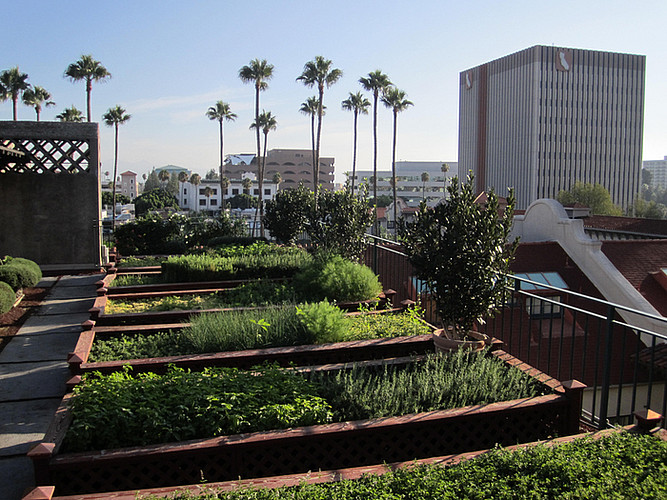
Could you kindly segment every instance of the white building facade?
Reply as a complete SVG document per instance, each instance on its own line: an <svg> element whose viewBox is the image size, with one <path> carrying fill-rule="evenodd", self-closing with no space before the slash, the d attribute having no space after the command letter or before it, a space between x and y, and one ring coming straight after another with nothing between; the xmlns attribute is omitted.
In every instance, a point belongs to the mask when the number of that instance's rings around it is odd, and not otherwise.
<svg viewBox="0 0 667 500"><path fill-rule="evenodd" d="M200 183L196 186L192 184L189 180L184 183L179 183L179 205L182 210L191 211L220 211L222 204L222 200L220 184L219 180L209 180L201 179ZM254 174L246 172L241 179L230 179L229 184L224 194L226 200L240 194L247 194L256 198L260 196L258 183ZM277 191L278 185L271 180L265 179L263 185L263 194L262 199L265 201L273 199ZM249 179L252 184L247 190L243 185L244 179Z"/></svg>
<svg viewBox="0 0 667 500"><path fill-rule="evenodd" d="M665 156L663 160L648 160L643 162L642 167L651 173L651 186L656 187L667 189L667 156Z"/></svg>

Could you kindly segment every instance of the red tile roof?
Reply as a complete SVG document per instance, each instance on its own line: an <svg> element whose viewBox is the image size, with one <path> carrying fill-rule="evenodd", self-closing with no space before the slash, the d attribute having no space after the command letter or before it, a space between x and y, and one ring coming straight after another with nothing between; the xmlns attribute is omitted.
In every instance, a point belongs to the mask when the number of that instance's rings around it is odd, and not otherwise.
<svg viewBox="0 0 667 500"><path fill-rule="evenodd" d="M607 216L597 215L593 215L582 219L585 228L605 229L609 230L656 235L663 235L667 236L667 220L657 219L649 219L626 217Z"/></svg>
<svg viewBox="0 0 667 500"><path fill-rule="evenodd" d="M667 316L667 293L651 273L658 271L662 268L667 267L667 240L625 240L621 241L602 241L602 251L623 275L663 316Z"/></svg>

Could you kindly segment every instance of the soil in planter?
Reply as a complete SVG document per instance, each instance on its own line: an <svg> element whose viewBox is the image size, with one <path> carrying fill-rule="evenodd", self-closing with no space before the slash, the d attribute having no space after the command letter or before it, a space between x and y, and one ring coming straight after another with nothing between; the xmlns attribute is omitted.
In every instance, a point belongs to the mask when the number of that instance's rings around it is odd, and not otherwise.
<svg viewBox="0 0 667 500"><path fill-rule="evenodd" d="M367 314L345 317L342 312L328 304L319 303L309 306L301 306L302 315L297 314L292 307L265 311L229 312L193 318L191 327L181 331L169 331L148 335L122 335L118 337L96 338L89 357L89 362L183 355L271 347L279 347L317 343L385 338L428 334L432 329L420 319L420 311L411 309L404 313L386 314Z"/></svg>
<svg viewBox="0 0 667 500"><path fill-rule="evenodd" d="M42 288L27 288L23 290L24 296L21 302L5 314L0 315L0 352L8 344L26 320L39 306L49 290Z"/></svg>
<svg viewBox="0 0 667 500"><path fill-rule="evenodd" d="M431 355L423 361L402 366L357 367L347 372L307 372L302 374L293 370L267 366L250 371L227 368L211 368L191 373L173 366L165 376L145 373L132 376L129 370L104 376L86 375L83 383L76 387L72 405L73 420L65 438L64 451L79 451L144 445L264 430L413 413L536 396L545 392L546 388L519 370L509 367L496 358L473 353L458 353L446 356Z"/></svg>

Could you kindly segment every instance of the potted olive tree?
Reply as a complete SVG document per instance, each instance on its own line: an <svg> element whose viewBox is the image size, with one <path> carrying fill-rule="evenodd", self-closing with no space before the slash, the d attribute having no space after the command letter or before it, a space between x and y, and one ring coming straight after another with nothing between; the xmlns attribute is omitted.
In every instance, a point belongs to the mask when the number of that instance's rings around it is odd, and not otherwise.
<svg viewBox="0 0 667 500"><path fill-rule="evenodd" d="M518 239L508 243L515 202L512 189L509 193L507 207L501 212L498 198L493 190L487 193L486 205L476 203L473 188L474 177L470 173L465 184L455 176L447 188L448 199L430 209L423 202L414 221L403 224L401 234L406 252L418 278L425 281L428 290L434 302L443 327L434 338L436 345L449 349L459 345L480 346L480 335L473 331L474 324L483 322L486 315L502 305L505 295L506 275L518 244Z"/></svg>

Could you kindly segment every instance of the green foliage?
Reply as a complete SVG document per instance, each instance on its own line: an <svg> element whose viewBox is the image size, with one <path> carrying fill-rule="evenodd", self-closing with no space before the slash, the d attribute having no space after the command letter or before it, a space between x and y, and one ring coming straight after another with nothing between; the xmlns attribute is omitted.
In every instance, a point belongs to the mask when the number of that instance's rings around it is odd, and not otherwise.
<svg viewBox="0 0 667 500"><path fill-rule="evenodd" d="M274 199L266 202L265 213L265 227L269 230L270 234L280 242L286 244L295 244L299 235L305 231L308 219L308 215L309 207L314 203L314 194L300 183L297 189L288 189L277 192Z"/></svg>
<svg viewBox="0 0 667 500"><path fill-rule="evenodd" d="M145 256L139 257L127 256L129 257L123 257L115 266L119 268L126 267L136 267L159 266L167 257L163 257ZM121 277L118 276L114 281L114 286L116 286L116 280Z"/></svg>
<svg viewBox="0 0 667 500"><path fill-rule="evenodd" d="M332 404L336 421L341 421L374 418L454 408L536 396L544 393L544 387L521 371L510 367L496 358L481 353L460 350L446 356L430 355L422 362L400 366L386 365L379 369L366 368L357 366L350 370L334 372L313 372L308 379L320 387L320 394Z"/></svg>
<svg viewBox="0 0 667 500"><path fill-rule="evenodd" d="M252 196L245 193L241 193L225 199L226 204L232 209L239 209L256 208L258 203L258 199Z"/></svg>
<svg viewBox="0 0 667 500"><path fill-rule="evenodd" d="M376 205L379 207L388 207L393 201L393 200L392 196L388 195L378 195L377 198Z"/></svg>
<svg viewBox="0 0 667 500"><path fill-rule="evenodd" d="M600 439L584 438L556 446L541 445L512 451L498 448L473 459L447 466L439 465L422 465L394 470L382 475L366 475L358 480L346 480L320 484L301 484L297 486L272 489L243 488L227 492L210 491L198 496L180 492L171 500L285 500L289 499L310 500L337 499L346 500L366 498L394 500L403 499L496 499L500 500L521 499L659 499L667 497L665 478L667 471L667 443L653 436L623 432L610 435Z"/></svg>
<svg viewBox="0 0 667 500"><path fill-rule="evenodd" d="M152 191L152 190L160 188L162 184L159 179L157 171L153 168L148 175L145 182L143 191L144 193Z"/></svg>
<svg viewBox="0 0 667 500"><path fill-rule="evenodd" d="M332 418L329 406L316 392L313 386L295 373L268 366L248 372L227 368L208 368L201 372L193 373L173 367L163 377L149 372L133 376L127 371L104 376L88 376L76 389L72 404L73 419L65 438L63 449L71 452L144 445L273 429L327 423Z"/></svg>
<svg viewBox="0 0 667 500"><path fill-rule="evenodd" d="M400 231L405 250L418 278L425 280L436 303L438 312L444 324L456 326L461 333L469 330L476 321L482 321L487 312L503 305L506 279L503 274L508 272L518 241L508 244L507 240L511 229L514 204L515 200L511 189L508 199L508 205L503 214L499 214L498 197L492 189L488 194L488 202L485 208L476 203L472 175L469 175L466 184L459 184L458 178L454 177L447 189L449 196L447 200L431 209L422 204L414 222L406 223Z"/></svg>
<svg viewBox="0 0 667 500"><path fill-rule="evenodd" d="M329 343L338 342L342 340L351 321L340 309L326 301L316 303L311 303L296 307L296 313L302 326L316 339L318 343Z"/></svg>
<svg viewBox="0 0 667 500"><path fill-rule="evenodd" d="M330 301L342 302L371 300L377 298L382 288L376 275L367 266L350 261L336 254L328 257L318 258L295 275L293 283L298 295L307 300L322 300L326 299Z"/></svg>
<svg viewBox="0 0 667 500"><path fill-rule="evenodd" d="M115 235L117 249L123 255L138 255L179 253L185 250L185 244L181 237L181 217L175 216L165 219L156 214L149 214L116 228Z"/></svg>
<svg viewBox="0 0 667 500"><path fill-rule="evenodd" d="M126 335L104 338L97 335L90 351L88 362L93 362L117 360L126 360L192 354L194 349L182 331L168 331L147 335Z"/></svg>
<svg viewBox="0 0 667 500"><path fill-rule="evenodd" d="M222 212L215 217L206 216L198 214L184 219L184 224L182 230L183 238L187 243L188 247L199 246L208 246L220 241L223 238L233 238L242 237L246 234L245 226L242 220L238 219L232 219L227 212Z"/></svg>
<svg viewBox="0 0 667 500"><path fill-rule="evenodd" d="M4 281L2 281L0 276L0 314L3 314L11 310L16 299L16 293L10 285Z"/></svg>
<svg viewBox="0 0 667 500"><path fill-rule="evenodd" d="M373 211L368 209L367 193L361 190L359 195L353 195L347 188L337 192L321 191L316 205L311 205L308 214L308 220L306 230L313 244L317 249L337 253L349 259L358 260L366 245L364 237L366 231L373 221Z"/></svg>
<svg viewBox="0 0 667 500"><path fill-rule="evenodd" d="M422 320L422 312L420 308L416 307L411 307L406 311L401 313L385 314L364 314L356 316L348 324L345 334L341 340L346 341L350 341L367 339L386 338L401 336L413 336L430 334L432 332L430 327Z"/></svg>
<svg viewBox="0 0 667 500"><path fill-rule="evenodd" d="M149 191L146 191L135 199L135 212L138 218L151 211L158 210L165 208L171 208L178 211L178 201L174 195L160 188L156 188Z"/></svg>
<svg viewBox="0 0 667 500"><path fill-rule="evenodd" d="M622 215L622 210L612 203L610 192L600 184L583 183L577 180L569 191L560 191L557 196L557 200L563 205L571 205L578 203L590 208L592 214L619 216Z"/></svg>
<svg viewBox="0 0 667 500"><path fill-rule="evenodd" d="M21 288L34 287L41 280L42 276L41 270L37 264L30 260L22 258L14 258L7 255L3 260L4 264L0 265L0 282L6 282L15 292Z"/></svg>
<svg viewBox="0 0 667 500"><path fill-rule="evenodd" d="M101 195L101 199L102 205L111 206L113 205L113 196L112 192L103 191ZM120 194L116 193L116 203L122 205L131 203L130 198L125 195Z"/></svg>
<svg viewBox="0 0 667 500"><path fill-rule="evenodd" d="M641 218L656 219L663 219L667 217L667 207L663 204L659 203L654 200L648 201L642 198L637 198L633 207L628 210L629 215Z"/></svg>

